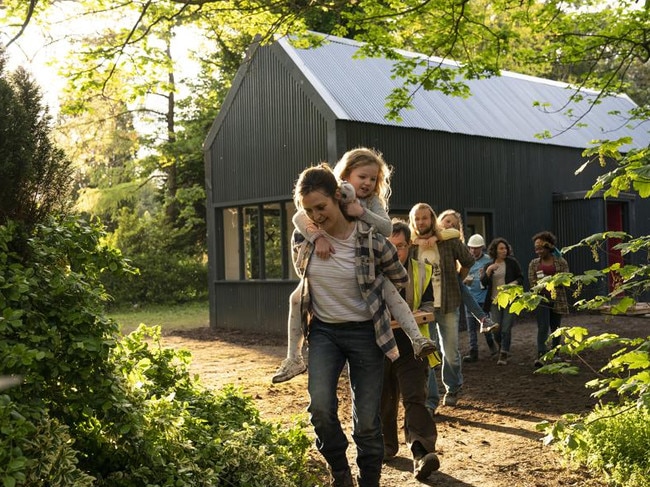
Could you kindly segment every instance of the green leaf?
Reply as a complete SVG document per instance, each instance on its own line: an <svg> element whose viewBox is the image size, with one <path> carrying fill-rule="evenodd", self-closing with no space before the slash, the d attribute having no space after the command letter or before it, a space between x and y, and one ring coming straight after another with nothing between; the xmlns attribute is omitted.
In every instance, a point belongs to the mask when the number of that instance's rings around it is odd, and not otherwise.
<svg viewBox="0 0 650 487"><path fill-rule="evenodd" d="M622 314L626 313L628 309L632 308L635 304L635 300L630 297L623 297L617 304L612 307L612 314Z"/></svg>

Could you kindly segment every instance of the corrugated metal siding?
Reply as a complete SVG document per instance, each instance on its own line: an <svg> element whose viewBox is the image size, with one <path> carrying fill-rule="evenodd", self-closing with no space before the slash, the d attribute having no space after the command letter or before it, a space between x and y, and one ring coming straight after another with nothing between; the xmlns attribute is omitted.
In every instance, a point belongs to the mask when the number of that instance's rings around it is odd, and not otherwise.
<svg viewBox="0 0 650 487"><path fill-rule="evenodd" d="M228 107L222 122L208 148L212 166L212 203L221 205L236 202L267 200L290 195L298 173L311 163L327 159L327 119L305 91L303 82L294 78L272 49L260 49L252 60L247 73Z"/></svg>
<svg viewBox="0 0 650 487"><path fill-rule="evenodd" d="M625 124L625 114L636 105L626 96L606 97L595 106L587 102L595 98L595 93L583 91L584 100L566 105L573 92L566 84L507 72L489 79L464 81L471 89L472 96L467 99L445 96L442 92L419 89L413 96L413 110L402 110L402 122L390 122L385 119L387 97L392 90L402 85L402 79L391 79L393 62L382 58L352 59L361 43L328 35L326 44L312 49L295 49L285 37L278 42L295 61L308 79L318 86L324 99L334 100L339 118L354 121L446 132L581 148L588 147L593 139L613 139L633 135L637 148L650 144L650 135L646 127L631 128ZM556 136L551 139L540 140L536 136L547 130ZM571 128L580 114L585 116L579 122L587 127ZM419 54L403 52L406 56L425 58ZM549 104L547 108L533 106L534 102Z"/></svg>
<svg viewBox="0 0 650 487"><path fill-rule="evenodd" d="M583 199L567 198L562 195L556 195L553 204L553 217L554 221L553 230L560 240L558 243L560 247L574 244L589 236L606 230L605 211L605 202L601 199ZM607 266L605 253L601 252L599 256L599 262L594 261L591 251L587 247L573 250L565 255L571 272L581 274L590 269L601 269ZM582 297L590 298L598 294L607 293L607 283L603 281L586 288Z"/></svg>
<svg viewBox="0 0 650 487"><path fill-rule="evenodd" d="M220 328L247 330L267 333L275 335L286 336L287 330L288 303L290 294L297 286L297 281L253 282L255 281L242 282L223 281L212 283L212 291L215 301L215 314L214 321L211 320L211 325Z"/></svg>

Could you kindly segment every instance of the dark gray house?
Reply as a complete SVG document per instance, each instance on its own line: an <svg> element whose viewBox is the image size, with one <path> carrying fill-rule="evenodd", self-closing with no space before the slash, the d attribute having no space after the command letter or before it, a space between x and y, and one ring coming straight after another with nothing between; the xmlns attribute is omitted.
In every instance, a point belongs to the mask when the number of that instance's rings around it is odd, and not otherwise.
<svg viewBox="0 0 650 487"><path fill-rule="evenodd" d="M211 326L254 330L278 334L285 334L289 294L297 283L290 258L289 242L293 216L292 188L301 169L324 160L334 164L345 151L360 145L379 149L394 168L390 215L404 217L416 202L429 202L438 212L451 207L463 213L466 235L479 231L489 240L499 235L509 239L523 268L533 256L531 235L546 228L557 233L561 246L575 243L588 235L610 229L621 229L635 235L650 234L650 203L630 194L615 199L583 198L603 169L594 165L576 176L575 171L585 162L582 152L594 140L632 136L637 147L650 145L648 128L627 126L624 115L636 105L626 96L610 97L593 106L586 101L597 94L583 91L584 100L571 106L565 106L573 90L563 83L505 72L499 77L468 82L473 96L466 99L448 97L439 92L416 91L412 110L405 110L399 123L386 121L386 97L401 82L391 78L391 61L378 58L354 59L359 43L330 36L322 47L298 50L285 37L268 46L252 47L204 144L207 199L210 313ZM595 267L587 252L567 255L573 272ZM604 255L599 266L620 256ZM574 126L575 116L584 115L579 127ZM545 131L554 135L550 139L536 136Z"/></svg>

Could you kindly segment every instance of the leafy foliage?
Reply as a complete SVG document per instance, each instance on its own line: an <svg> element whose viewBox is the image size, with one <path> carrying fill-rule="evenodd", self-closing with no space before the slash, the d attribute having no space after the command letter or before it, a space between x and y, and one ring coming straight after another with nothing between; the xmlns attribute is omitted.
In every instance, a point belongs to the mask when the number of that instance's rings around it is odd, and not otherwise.
<svg viewBox="0 0 650 487"><path fill-rule="evenodd" d="M117 216L117 228L113 234L108 237L108 241L129 257L130 264L137 269L137 273L126 277L107 275L103 276L103 282L115 305L153 303L180 303L207 298L207 266L200 247L191 247L187 241L187 233L194 229L190 226L179 229L174 228L160 211L153 214L147 212L140 216L124 208Z"/></svg>
<svg viewBox="0 0 650 487"><path fill-rule="evenodd" d="M159 329L141 328L120 340L116 324L103 316L102 309L107 296L100 283L101 274L108 272L129 273L119 254L103 243L101 230L71 218L36 226L28 236L20 225L11 223L0 228L0 374L23 376L23 383L0 396L0 472L4 485L97 486L137 487L144 485L209 486L227 485L274 486L306 486L315 484L305 466L310 441L300 420L289 431L261 419L250 398L230 387L217 394L205 389L189 371L191 358L188 352L162 348Z"/></svg>
<svg viewBox="0 0 650 487"><path fill-rule="evenodd" d="M545 442L552 442L573 461L583 464L594 470L603 472L612 485L631 487L650 487L650 458L647 453L650 442L650 413L647 408L640 408L630 405L623 405L599 405L590 413L584 417L573 415L565 415L563 419L551 425L547 423L539 424L538 429L547 433Z"/></svg>

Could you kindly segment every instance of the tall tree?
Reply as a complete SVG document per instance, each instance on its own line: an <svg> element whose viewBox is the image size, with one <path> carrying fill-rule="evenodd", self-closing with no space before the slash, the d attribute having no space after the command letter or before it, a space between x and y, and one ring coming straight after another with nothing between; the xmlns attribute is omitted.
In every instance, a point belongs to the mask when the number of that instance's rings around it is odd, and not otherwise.
<svg viewBox="0 0 650 487"><path fill-rule="evenodd" d="M47 215L54 211L62 211L68 208L70 203L71 164L62 151L55 146L52 140L51 120L47 108L43 105L41 91L27 72L21 68L12 73L5 72L6 60L4 50L0 46L0 138L0 225L10 220L17 220L29 225L43 221Z"/></svg>

